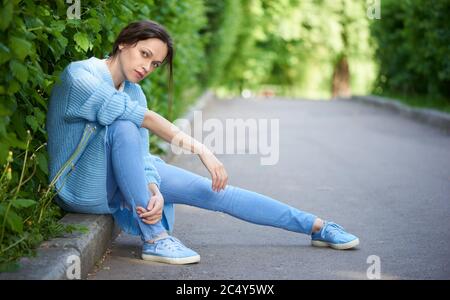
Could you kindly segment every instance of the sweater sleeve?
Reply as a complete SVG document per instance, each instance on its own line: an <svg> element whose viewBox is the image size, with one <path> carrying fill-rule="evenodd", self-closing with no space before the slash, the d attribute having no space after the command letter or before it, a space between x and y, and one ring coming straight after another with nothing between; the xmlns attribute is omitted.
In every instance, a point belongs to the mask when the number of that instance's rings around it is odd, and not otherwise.
<svg viewBox="0 0 450 300"><path fill-rule="evenodd" d="M81 67L75 67L69 66L68 71L68 78L71 82L67 106L64 117L66 121L76 121L81 118L89 121L96 122L104 126L109 125L116 120L127 120L131 121L139 127L141 127L147 108L142 106L136 101L131 100L128 94L118 91L108 83L96 77L87 70Z"/></svg>

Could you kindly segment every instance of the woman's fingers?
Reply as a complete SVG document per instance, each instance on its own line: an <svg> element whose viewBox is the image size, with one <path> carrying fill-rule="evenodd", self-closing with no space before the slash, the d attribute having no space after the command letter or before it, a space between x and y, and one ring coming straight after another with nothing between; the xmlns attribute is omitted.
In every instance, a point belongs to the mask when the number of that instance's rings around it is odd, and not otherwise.
<svg viewBox="0 0 450 300"><path fill-rule="evenodd" d="M142 207L136 207L136 211L138 215L140 215L148 211L144 208Z"/></svg>
<svg viewBox="0 0 450 300"><path fill-rule="evenodd" d="M227 173L225 169L225 168L222 167L221 174L222 172L222 184L221 189L225 189L226 185L227 185L228 177Z"/></svg>
<svg viewBox="0 0 450 300"><path fill-rule="evenodd" d="M200 154L200 158L202 162L208 170L211 176L211 187L213 191L218 192L222 189L224 189L226 185L228 177L223 164L216 158L212 152L208 151Z"/></svg>
<svg viewBox="0 0 450 300"><path fill-rule="evenodd" d="M153 216L162 214L163 208L163 203L157 201L152 208L140 214L140 217L146 218L151 217Z"/></svg>
<svg viewBox="0 0 450 300"><path fill-rule="evenodd" d="M223 171L220 167L219 170L216 172L219 173L219 178L217 186L217 191L220 192L220 191L223 187L223 183L225 180L224 176Z"/></svg>
<svg viewBox="0 0 450 300"><path fill-rule="evenodd" d="M213 176L213 190L218 192L223 189L224 189L227 183L228 177L228 176L223 166L219 166L214 171L215 176Z"/></svg>
<svg viewBox="0 0 450 300"><path fill-rule="evenodd" d="M136 207L137 214L138 214L140 218L147 218L151 217L157 213L155 212L149 211L141 207Z"/></svg>
<svg viewBox="0 0 450 300"><path fill-rule="evenodd" d="M215 169L214 168L211 172L212 182L212 189L215 193L216 190L218 177L217 173Z"/></svg>
<svg viewBox="0 0 450 300"><path fill-rule="evenodd" d="M158 222L158 221L162 219L162 209L161 212L150 212L143 208L139 206L135 208L137 212L140 217L145 224L154 224Z"/></svg>
<svg viewBox="0 0 450 300"><path fill-rule="evenodd" d="M148 206L147 204L147 209L148 211L152 210L155 205L156 201L156 197L152 196L149 201Z"/></svg>
<svg viewBox="0 0 450 300"><path fill-rule="evenodd" d="M153 208L148 211L153 212L163 211L162 210L164 205L164 201L160 199L157 199Z"/></svg>
<svg viewBox="0 0 450 300"><path fill-rule="evenodd" d="M162 212L160 213L151 213L141 207L137 207L137 212L140 217L144 223L149 224L153 224L159 221L162 217Z"/></svg>
<svg viewBox="0 0 450 300"><path fill-rule="evenodd" d="M154 224L158 222L160 219L161 221L162 215L157 215L151 218L146 218L142 220L144 223L149 224Z"/></svg>
<svg viewBox="0 0 450 300"><path fill-rule="evenodd" d="M216 191L217 177L216 171L214 169L211 171L212 183L212 190L215 191Z"/></svg>
<svg viewBox="0 0 450 300"><path fill-rule="evenodd" d="M148 212L141 213L140 216L142 218L147 218L152 217L158 215L159 215L163 212L161 211L146 211Z"/></svg>

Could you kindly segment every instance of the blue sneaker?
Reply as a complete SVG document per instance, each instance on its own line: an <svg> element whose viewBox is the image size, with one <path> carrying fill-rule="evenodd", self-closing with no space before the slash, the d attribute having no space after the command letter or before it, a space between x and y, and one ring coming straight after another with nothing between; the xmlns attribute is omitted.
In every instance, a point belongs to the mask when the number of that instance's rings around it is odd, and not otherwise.
<svg viewBox="0 0 450 300"><path fill-rule="evenodd" d="M329 247L340 250L349 249L359 245L359 239L355 236L345 231L344 228L337 224L332 222L325 222L321 230L311 235L312 240L311 243L313 246L322 247Z"/></svg>
<svg viewBox="0 0 450 300"><path fill-rule="evenodd" d="M200 256L199 254L183 245L179 240L171 236L169 236L158 240L153 243L144 242L142 250L142 259L144 260L172 264L187 264L196 263L200 261Z"/></svg>

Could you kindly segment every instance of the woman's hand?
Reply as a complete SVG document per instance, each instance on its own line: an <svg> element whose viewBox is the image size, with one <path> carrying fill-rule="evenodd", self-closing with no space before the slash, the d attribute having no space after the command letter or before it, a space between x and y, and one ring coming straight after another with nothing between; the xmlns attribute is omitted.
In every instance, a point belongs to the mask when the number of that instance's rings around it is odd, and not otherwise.
<svg viewBox="0 0 450 300"><path fill-rule="evenodd" d="M210 173L212 178L212 187L213 191L217 191L218 192L222 189L224 189L226 185L228 180L228 176L223 164L222 164L210 150L206 149L199 154L201 160Z"/></svg>
<svg viewBox="0 0 450 300"><path fill-rule="evenodd" d="M149 224L154 224L161 220L163 211L164 203L164 199L158 188L155 183L149 184L149 189L151 190L152 196L149 201L147 208L145 208L138 206L136 208L137 213L144 223Z"/></svg>

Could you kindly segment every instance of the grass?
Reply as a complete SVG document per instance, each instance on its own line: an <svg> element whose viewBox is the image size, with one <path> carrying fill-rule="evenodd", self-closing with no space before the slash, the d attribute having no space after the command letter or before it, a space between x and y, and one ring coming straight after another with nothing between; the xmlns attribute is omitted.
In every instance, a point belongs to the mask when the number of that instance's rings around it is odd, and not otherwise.
<svg viewBox="0 0 450 300"><path fill-rule="evenodd" d="M417 108L428 108L437 110L446 113L450 113L450 99L447 99L438 97L430 96L408 95L397 93L384 93L382 94L375 94L375 95L392 99L397 100L409 106Z"/></svg>
<svg viewBox="0 0 450 300"><path fill-rule="evenodd" d="M77 224L62 224L58 222L64 213L53 200L56 194L55 183L59 175L45 188L41 188L41 183L37 189L33 180L37 166L36 158L38 153L46 144L42 145L34 151L29 150L31 139L30 131L28 131L28 137L25 152L16 156L16 160L19 159L20 168L13 168L13 152L9 151L6 163L0 173L0 272L9 272L17 270L20 266L19 259L25 256L34 256L37 248L43 241L75 231L84 231L84 227ZM18 175L13 169L20 169Z"/></svg>

